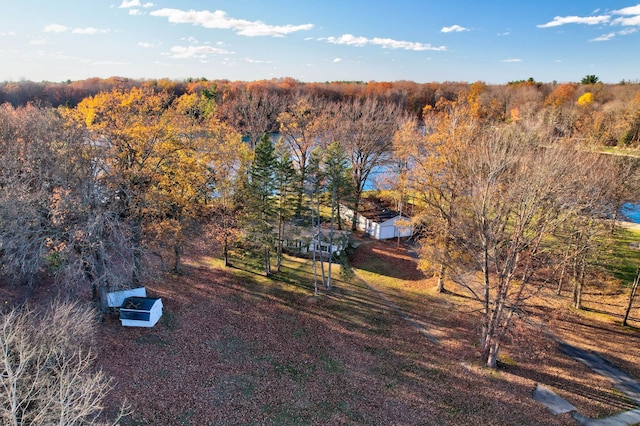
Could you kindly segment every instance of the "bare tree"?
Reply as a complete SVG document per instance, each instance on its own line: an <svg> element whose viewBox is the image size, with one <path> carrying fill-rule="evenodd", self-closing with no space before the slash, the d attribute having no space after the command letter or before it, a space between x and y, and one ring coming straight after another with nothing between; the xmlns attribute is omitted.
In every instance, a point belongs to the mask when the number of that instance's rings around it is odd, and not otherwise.
<svg viewBox="0 0 640 426"><path fill-rule="evenodd" d="M318 138L325 130L320 109L314 104L315 100L310 98L299 98L297 102L279 115L278 120L280 124L280 131L284 141L290 152L294 167L298 175L297 198L295 216L300 216L302 212L304 188L312 151L318 144Z"/></svg>
<svg viewBox="0 0 640 426"><path fill-rule="evenodd" d="M276 120L283 107L284 99L271 90L265 85L254 83L242 89L237 90L233 99L222 103L221 107L228 116L229 123L247 138L250 147L253 151L264 133L271 133L277 131L277 124Z"/></svg>
<svg viewBox="0 0 640 426"><path fill-rule="evenodd" d="M471 292L482 304L482 327L481 344L483 360L489 367L496 368L501 345L524 301L531 295L540 279L539 272L553 264L549 254L549 237L555 228L569 216L586 208L580 202L588 197L575 197L576 190L585 192L580 179L575 179L597 163L597 156L561 146L545 149L538 147L535 135L521 132L516 126L486 128L475 138L468 142L462 162L461 192L462 214L456 216L452 228L452 241L465 256L452 263L452 270L457 270L456 280ZM584 167L575 169L576 163Z"/></svg>
<svg viewBox="0 0 640 426"><path fill-rule="evenodd" d="M49 424L67 425L88 424L104 424L106 420L101 417L104 399L113 386L112 381L101 371L94 369L95 354L90 347L91 339L94 332L95 315L92 311L71 303L55 302L45 312L26 307L6 313L0 318L0 417L6 425Z"/></svg>
<svg viewBox="0 0 640 426"><path fill-rule="evenodd" d="M354 194L353 207L354 215L352 225L352 230L356 229L358 212L362 195L366 185L375 169L386 165L390 161L393 148L393 139L395 131L404 120L404 115L401 109L395 104L381 101L374 97L368 97L364 99L356 99L342 103L335 119L338 125L335 131L335 137L344 147L349 157Z"/></svg>
<svg viewBox="0 0 640 426"><path fill-rule="evenodd" d="M65 143L55 139L60 132L61 124L53 110L29 106L17 110L7 104L0 106L0 254L4 266L3 271L16 281L31 283L37 274L45 264L45 256L51 247L48 233L51 223L51 205L61 184L62 174L60 153Z"/></svg>

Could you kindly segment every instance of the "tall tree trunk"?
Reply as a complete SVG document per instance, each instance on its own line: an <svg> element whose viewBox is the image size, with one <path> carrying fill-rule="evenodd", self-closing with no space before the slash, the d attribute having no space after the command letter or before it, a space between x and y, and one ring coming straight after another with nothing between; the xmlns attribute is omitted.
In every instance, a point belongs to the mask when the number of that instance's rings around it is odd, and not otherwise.
<svg viewBox="0 0 640 426"><path fill-rule="evenodd" d="M563 284L564 278L566 274L566 267L568 260L568 248L565 253L561 268L560 275L558 282L558 285L556 293L559 297L561 295L562 291Z"/></svg>
<svg viewBox="0 0 640 426"><path fill-rule="evenodd" d="M230 224L230 216L229 218L227 207L223 205L222 216L223 224L222 228L223 236L223 251L224 263L225 267L231 266L229 258L229 238L230 230L229 232Z"/></svg>
<svg viewBox="0 0 640 426"><path fill-rule="evenodd" d="M578 264L579 269L575 278L574 287L573 299L574 303L574 307L579 310L582 309L582 299L586 267L584 259L581 259L579 266Z"/></svg>
<svg viewBox="0 0 640 426"><path fill-rule="evenodd" d="M362 191L359 189L357 189L354 194L353 215L351 227L352 232L355 232L357 230L358 218L358 213L361 199Z"/></svg>
<svg viewBox="0 0 640 426"><path fill-rule="evenodd" d="M226 229L222 231L224 232L223 248L223 252L224 262L225 267L229 267L230 265L229 259L228 244L228 237Z"/></svg>
<svg viewBox="0 0 640 426"><path fill-rule="evenodd" d="M278 237L276 251L277 249L277 264L276 268L277 272L280 272L282 263L283 248L284 228L284 219L281 212L279 214L278 231Z"/></svg>
<svg viewBox="0 0 640 426"><path fill-rule="evenodd" d="M446 264L450 259L449 249L450 251L451 247L452 220L452 212L453 194L452 196L452 200L449 205L449 213L446 217L445 227L444 234L444 245L443 252L444 260L440 264L438 272L437 288L436 289L438 293L445 293L444 277L446 270L447 265Z"/></svg>
<svg viewBox="0 0 640 426"><path fill-rule="evenodd" d="M482 267L483 273L483 307L482 330L481 343L482 341L482 352L484 360L488 360L489 350L488 343L491 339L490 322L491 311L490 310L490 286L489 263L489 258L488 247L483 242L483 263Z"/></svg>
<svg viewBox="0 0 640 426"><path fill-rule="evenodd" d="M625 313L622 323L623 326L627 326L627 322L632 308L633 303L637 290L640 279L640 267L636 270L636 274L631 290L628 304Z"/></svg>
<svg viewBox="0 0 640 426"><path fill-rule="evenodd" d="M182 272L181 264L182 248L180 244L174 244L173 250L174 252L174 259L173 272L178 274Z"/></svg>
<svg viewBox="0 0 640 426"><path fill-rule="evenodd" d="M336 209L336 188L334 182L332 193L332 197L331 216L330 223L329 246L329 259L327 281L327 289L331 291L332 281L332 271L333 247L334 229Z"/></svg>
<svg viewBox="0 0 640 426"><path fill-rule="evenodd" d="M486 365L488 368L495 369L497 366L498 357L499 353L500 346L499 342L491 342L489 346L489 349L487 358Z"/></svg>
<svg viewBox="0 0 640 426"><path fill-rule="evenodd" d="M104 246L100 240L95 246L91 254L93 265L87 265L88 269L87 275L92 284L92 294L93 300L98 306L101 312L105 313L109 311L108 301L109 281L106 272ZM100 229L97 236L102 239L102 233Z"/></svg>
<svg viewBox="0 0 640 426"><path fill-rule="evenodd" d="M437 287L436 289L437 293L443 293L445 290L444 283L445 263L441 262L438 270L437 277Z"/></svg>
<svg viewBox="0 0 640 426"><path fill-rule="evenodd" d="M266 248L265 251L264 256L265 254L264 260L265 276L269 276L271 272L270 261L270 252L269 248Z"/></svg>
<svg viewBox="0 0 640 426"><path fill-rule="evenodd" d="M311 242L312 256L313 266L314 288L314 295L318 295L318 284L317 261L316 243L315 228L315 209L312 202L311 207L311 233L312 237Z"/></svg>
<svg viewBox="0 0 640 426"><path fill-rule="evenodd" d="M140 286L141 282L141 263L142 253L142 224L140 218L136 218L133 225L132 250L133 263L132 272L132 287L136 287Z"/></svg>
<svg viewBox="0 0 640 426"><path fill-rule="evenodd" d="M318 195L317 200L317 206L316 204L317 212L317 226L318 244L320 248L320 266L323 286L327 287L327 282L325 273L324 262L324 256L322 252L320 236L321 236L321 223L320 202L320 198Z"/></svg>

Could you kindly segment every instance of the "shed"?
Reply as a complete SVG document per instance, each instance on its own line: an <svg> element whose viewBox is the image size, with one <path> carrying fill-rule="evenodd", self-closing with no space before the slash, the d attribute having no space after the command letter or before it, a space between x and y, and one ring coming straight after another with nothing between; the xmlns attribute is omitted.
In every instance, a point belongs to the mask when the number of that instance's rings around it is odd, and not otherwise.
<svg viewBox="0 0 640 426"><path fill-rule="evenodd" d="M136 297L127 297L120 308L120 319L123 326L138 327L153 327L158 321L162 315L162 302L160 298Z"/></svg>
<svg viewBox="0 0 640 426"><path fill-rule="evenodd" d="M111 292L107 293L107 303L110 308L120 308L123 304L125 299L129 297L145 297L147 296L145 287L136 288Z"/></svg>
<svg viewBox="0 0 640 426"><path fill-rule="evenodd" d="M387 210L380 211L366 211L359 214L358 219L358 227L366 232L365 233L375 239L381 240L399 237L411 237L413 232L410 220L407 216L399 214L398 212Z"/></svg>

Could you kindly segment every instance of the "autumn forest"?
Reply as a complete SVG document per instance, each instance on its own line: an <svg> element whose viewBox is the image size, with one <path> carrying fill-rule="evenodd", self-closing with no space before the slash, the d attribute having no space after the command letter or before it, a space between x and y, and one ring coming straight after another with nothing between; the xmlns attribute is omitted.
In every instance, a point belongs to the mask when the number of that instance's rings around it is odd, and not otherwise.
<svg viewBox="0 0 640 426"><path fill-rule="evenodd" d="M575 83L542 83L529 79L502 85L478 83L350 82L304 83L289 78L249 82L186 80L93 79L62 83L6 82L0 85L0 246L2 285L28 288L43 285L72 298L87 294L99 311L108 313L107 292L142 286L164 274L180 275L192 250L205 251L229 264L243 265L266 277L278 275L290 241L324 238L330 246L356 230L356 221L345 220L343 210L361 211L366 198L374 196L406 215L415 235L403 243L415 249L420 271L433 278L438 293L456 291L477 302L477 337L482 366L497 369L501 347L522 314L522 306L543 287L571 294L571 306L580 310L583 294L592 277L617 281L621 289L634 275L616 275L607 264L608 237L617 229L623 204L637 202L640 185L640 84L603 84L593 75ZM332 262L314 252L312 260L317 272L309 296L330 290L339 271L340 279L349 280L353 238L340 241L347 249ZM52 420L34 414L49 396L29 389L23 403L3 405L3 413L18 424ZM85 403L91 406L102 397L110 381L100 376L100 384ZM0 339L9 347L8 326L27 319L12 310ZM19 374L5 392L21 394ZM85 407L76 418L88 421L95 413ZM66 356L74 360L74 345L68 343ZM24 359L44 357L40 351Z"/></svg>

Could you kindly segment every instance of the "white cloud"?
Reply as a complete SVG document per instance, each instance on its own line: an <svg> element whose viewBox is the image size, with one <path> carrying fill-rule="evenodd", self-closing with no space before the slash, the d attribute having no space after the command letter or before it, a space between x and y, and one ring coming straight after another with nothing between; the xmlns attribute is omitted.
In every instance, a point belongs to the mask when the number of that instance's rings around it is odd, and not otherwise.
<svg viewBox="0 0 640 426"><path fill-rule="evenodd" d="M456 24L449 27L443 27L441 30L441 32L445 33L456 32L461 32L470 31L469 29Z"/></svg>
<svg viewBox="0 0 640 426"><path fill-rule="evenodd" d="M500 62L509 63L518 63L523 62L523 60L519 58L507 58L509 59L504 59Z"/></svg>
<svg viewBox="0 0 640 426"><path fill-rule="evenodd" d="M591 42L608 41L616 37L617 36L623 36L631 34L638 32L639 28L628 28L615 32L607 33L595 38L588 40Z"/></svg>
<svg viewBox="0 0 640 426"><path fill-rule="evenodd" d="M614 14L619 15L640 15L640 4L639 4L635 6L632 6L617 10L613 11Z"/></svg>
<svg viewBox="0 0 640 426"><path fill-rule="evenodd" d="M43 31L45 32L60 33L65 32L70 30L72 28L63 25L55 24L50 24L45 27Z"/></svg>
<svg viewBox="0 0 640 426"><path fill-rule="evenodd" d="M601 15L599 16L591 16L585 17L573 16L569 16L563 17L557 16L551 21L544 24L537 25L538 28L546 28L559 26L567 24L579 24L594 25L608 23L611 17L610 15Z"/></svg>
<svg viewBox="0 0 640 426"><path fill-rule="evenodd" d="M328 37L327 40L329 43L336 44L341 44L355 46L364 46L369 43L369 39L362 37L357 37L351 34L345 34L339 37Z"/></svg>
<svg viewBox="0 0 640 426"><path fill-rule="evenodd" d="M89 27L85 28L74 28L72 31L73 34L83 34L88 35L101 34L105 34L110 32L110 30L108 29L100 29Z"/></svg>
<svg viewBox="0 0 640 426"><path fill-rule="evenodd" d="M280 37L294 32L311 29L313 24L293 25L270 25L260 21L250 21L242 19L231 18L227 16L226 12L219 10L212 12L206 10L200 11L190 10L186 11L168 8L165 8L150 12L151 16L166 17L170 23L199 25L205 28L216 29L223 29L232 30L243 36L265 36Z"/></svg>
<svg viewBox="0 0 640 426"><path fill-rule="evenodd" d="M16 32L10 31L8 32L0 32L0 36L16 36L17 34Z"/></svg>
<svg viewBox="0 0 640 426"><path fill-rule="evenodd" d="M192 36L188 36L190 37L185 37L181 38L182 41L186 41L192 44L198 44L198 40L194 37Z"/></svg>
<svg viewBox="0 0 640 426"><path fill-rule="evenodd" d="M600 24L610 26L615 26L632 27L616 31L609 32L588 40L590 42L602 42L609 41L618 36L623 36L635 33L640 29L640 4L628 7L612 11L609 15L604 15L584 17L573 16L563 17L556 16L553 20L545 24L536 26L540 28L546 28L558 26L571 23L593 25ZM599 12L595 10L594 14Z"/></svg>
<svg viewBox="0 0 640 426"><path fill-rule="evenodd" d="M43 45L48 44L47 40L43 39L34 39L29 42L32 45Z"/></svg>
<svg viewBox="0 0 640 426"><path fill-rule="evenodd" d="M608 41L612 39L616 36L616 33L614 32L610 32L612 33L605 34L589 40L591 42Z"/></svg>
<svg viewBox="0 0 640 426"><path fill-rule="evenodd" d="M546 28L559 26L567 24L579 24L596 25L603 24L627 26L640 26L640 4L628 7L612 11L610 14L584 17L572 16L562 17L556 16L552 21L536 26L540 28ZM612 39L615 35L626 35L625 33L620 32L616 33L605 34L589 41L600 41ZM613 15L619 15L613 19Z"/></svg>
<svg viewBox="0 0 640 426"><path fill-rule="evenodd" d="M138 9L129 9L129 15L136 16L143 15L144 13Z"/></svg>
<svg viewBox="0 0 640 426"><path fill-rule="evenodd" d="M627 17L623 17L617 18L611 23L624 26L640 26L640 14L635 16Z"/></svg>
<svg viewBox="0 0 640 426"><path fill-rule="evenodd" d="M338 63L342 61L342 59L340 58L336 58L331 62L336 63Z"/></svg>
<svg viewBox="0 0 640 426"><path fill-rule="evenodd" d="M625 29L618 32L619 35L627 35L635 33L639 31L639 29L637 28L627 28L629 29Z"/></svg>
<svg viewBox="0 0 640 426"><path fill-rule="evenodd" d="M202 59L207 57L211 55L218 55L231 54L235 53L226 50L210 46L174 46L169 50L171 52L164 54L169 57L178 59L191 58L197 58Z"/></svg>
<svg viewBox="0 0 640 426"><path fill-rule="evenodd" d="M120 8L124 8L141 7L142 5L140 1L141 0L123 0L119 7Z"/></svg>
<svg viewBox="0 0 640 426"><path fill-rule="evenodd" d="M245 58L244 60L249 63L255 64L272 63L273 63L272 61L258 60L257 59ZM227 59L228 61L228 58L224 58Z"/></svg>
<svg viewBox="0 0 640 426"><path fill-rule="evenodd" d="M507 36L511 34L510 31L505 31L507 32L499 33L496 35L500 37L503 36Z"/></svg>
<svg viewBox="0 0 640 426"><path fill-rule="evenodd" d="M137 45L138 46L145 49L150 48L154 48L158 46L156 45L151 43L145 42L138 42Z"/></svg>
<svg viewBox="0 0 640 426"><path fill-rule="evenodd" d="M387 38L382 38L376 37L372 39L364 37L355 36L351 34L345 34L339 37L329 37L326 39L328 43L362 47L366 45L376 45L383 48L419 51L442 51L446 50L446 46L441 46L437 47L427 43L422 43L396 40Z"/></svg>
<svg viewBox="0 0 640 426"><path fill-rule="evenodd" d="M56 24L51 24L46 26L43 30L44 32L57 33L63 33L69 31L74 34L90 35L99 34L105 34L110 32L110 29L100 29L91 27L81 28L73 28L62 25Z"/></svg>

